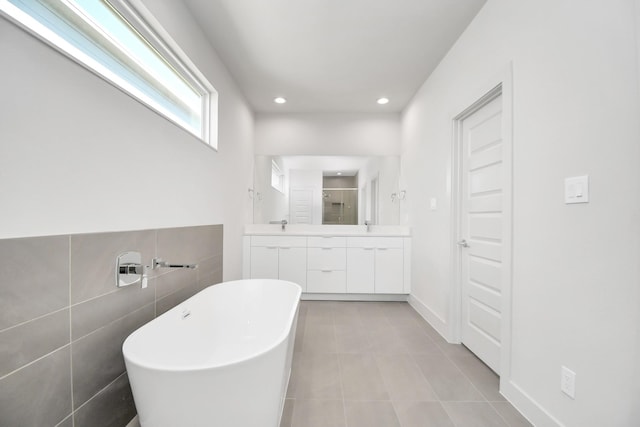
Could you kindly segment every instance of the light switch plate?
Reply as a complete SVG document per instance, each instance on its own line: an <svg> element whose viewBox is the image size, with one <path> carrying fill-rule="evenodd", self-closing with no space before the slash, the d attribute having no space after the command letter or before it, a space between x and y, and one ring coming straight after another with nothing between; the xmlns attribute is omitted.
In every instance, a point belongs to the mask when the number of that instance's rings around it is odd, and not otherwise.
<svg viewBox="0 0 640 427"><path fill-rule="evenodd" d="M565 204L588 203L589 201L589 176L587 175L565 178Z"/></svg>
<svg viewBox="0 0 640 427"><path fill-rule="evenodd" d="M437 209L437 199L435 198L431 198L430 201L430 210L432 210L433 211Z"/></svg>

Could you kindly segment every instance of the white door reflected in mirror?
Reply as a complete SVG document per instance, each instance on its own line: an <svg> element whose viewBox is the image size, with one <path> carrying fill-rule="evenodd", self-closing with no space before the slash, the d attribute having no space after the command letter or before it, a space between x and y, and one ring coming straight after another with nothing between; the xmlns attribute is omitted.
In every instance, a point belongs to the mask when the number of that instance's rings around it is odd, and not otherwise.
<svg viewBox="0 0 640 427"><path fill-rule="evenodd" d="M254 182L254 191L261 196L252 198L254 224L265 224L276 221L286 220L291 224L356 224L363 225L367 219L378 225L399 225L401 199L390 196L398 193L398 185L400 173L400 160L398 156L280 156L257 155L255 159Z"/></svg>

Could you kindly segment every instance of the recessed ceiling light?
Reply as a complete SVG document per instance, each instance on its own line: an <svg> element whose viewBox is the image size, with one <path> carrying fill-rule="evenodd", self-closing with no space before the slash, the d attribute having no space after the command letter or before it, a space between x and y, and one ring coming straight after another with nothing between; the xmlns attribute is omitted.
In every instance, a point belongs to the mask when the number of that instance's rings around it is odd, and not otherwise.
<svg viewBox="0 0 640 427"><path fill-rule="evenodd" d="M389 103L389 99L385 97L382 97L377 100L377 102L378 104L383 105Z"/></svg>
<svg viewBox="0 0 640 427"><path fill-rule="evenodd" d="M281 97L276 97L275 99L274 97L274 102L278 104L283 104L287 102L287 100L285 98Z"/></svg>
<svg viewBox="0 0 640 427"><path fill-rule="evenodd" d="M342 172L337 172L337 174L338 176L342 175Z"/></svg>

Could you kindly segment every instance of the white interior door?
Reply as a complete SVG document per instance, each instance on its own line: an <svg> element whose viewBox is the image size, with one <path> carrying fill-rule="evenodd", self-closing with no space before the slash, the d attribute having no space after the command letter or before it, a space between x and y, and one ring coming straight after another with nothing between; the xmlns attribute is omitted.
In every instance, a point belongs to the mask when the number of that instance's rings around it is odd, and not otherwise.
<svg viewBox="0 0 640 427"><path fill-rule="evenodd" d="M290 196L290 223L295 224L313 224L313 189L291 189Z"/></svg>
<svg viewBox="0 0 640 427"><path fill-rule="evenodd" d="M505 206L505 192L507 175L503 173L504 151L502 133L502 96L498 96L462 121L460 233L461 286L462 308L461 341L465 345L498 374L500 373L501 334L502 313L501 304L502 281L504 265L503 246L503 226Z"/></svg>

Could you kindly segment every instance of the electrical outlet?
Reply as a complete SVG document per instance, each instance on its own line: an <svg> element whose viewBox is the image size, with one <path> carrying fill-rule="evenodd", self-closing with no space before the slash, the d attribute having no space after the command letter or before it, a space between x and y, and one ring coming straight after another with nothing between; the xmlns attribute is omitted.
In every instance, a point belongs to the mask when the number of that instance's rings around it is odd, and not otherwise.
<svg viewBox="0 0 640 427"><path fill-rule="evenodd" d="M576 373L564 366L562 366L561 373L561 391L571 398L575 400L575 381Z"/></svg>

